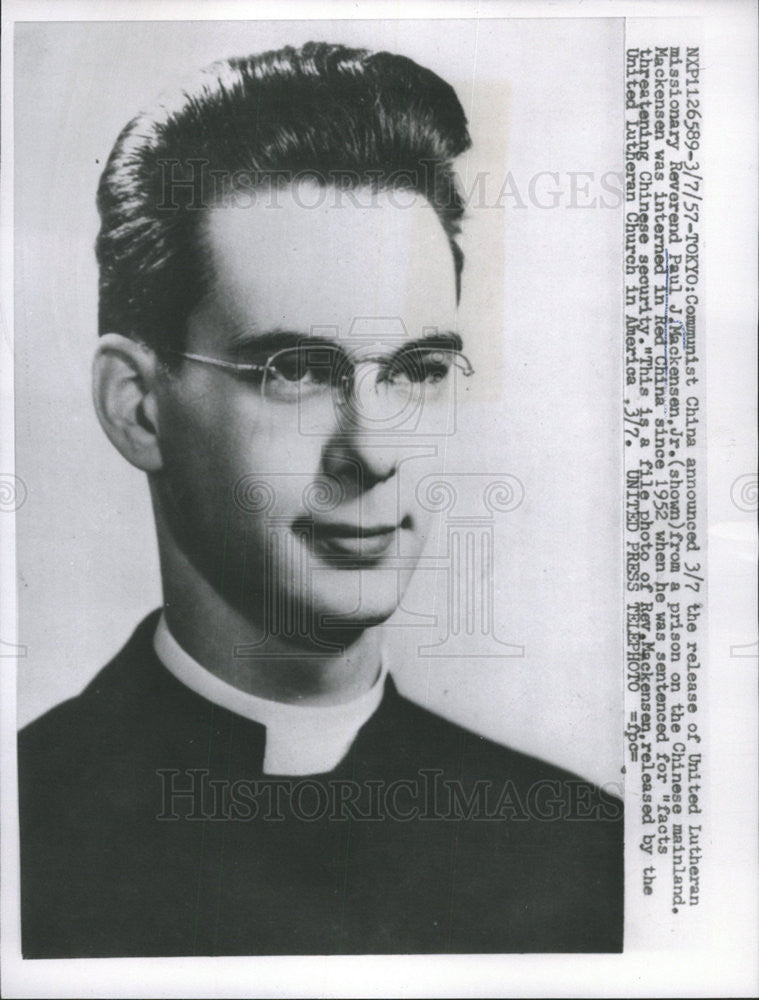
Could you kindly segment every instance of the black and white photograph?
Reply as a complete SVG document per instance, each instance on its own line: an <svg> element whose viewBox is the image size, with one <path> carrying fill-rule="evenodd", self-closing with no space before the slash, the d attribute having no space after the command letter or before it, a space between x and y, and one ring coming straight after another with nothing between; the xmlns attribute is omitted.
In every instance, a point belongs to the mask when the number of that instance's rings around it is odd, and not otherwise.
<svg viewBox="0 0 759 1000"><path fill-rule="evenodd" d="M4 806L3 943L31 985L76 995L76 970L139 969L185 975L161 995L208 995L230 959L285 962L411 959L532 962L534 990L580 996L547 962L572 957L579 971L708 940L718 876L712 714L714 640L721 612L705 582L726 540L749 539L757 488L742 444L716 532L711 470L720 451L707 434L706 343L713 334L708 223L705 21L634 21L605 4L599 16L538 16L529 3L507 16L446 16L343 16L338 8L268 18L237 4L198 17L105 3L106 16L13 13L11 94L3 81L4 135L12 135L11 228L4 227L4 289L12 289L12 464L2 453L2 518L13 526L13 595L0 639L14 715L4 714ZM749 598L729 634L735 671L752 666ZM280 995L350 995L304 976ZM267 995L243 979L228 995ZM632 988L621 969L609 996ZM421 973L408 995L434 987Z"/></svg>

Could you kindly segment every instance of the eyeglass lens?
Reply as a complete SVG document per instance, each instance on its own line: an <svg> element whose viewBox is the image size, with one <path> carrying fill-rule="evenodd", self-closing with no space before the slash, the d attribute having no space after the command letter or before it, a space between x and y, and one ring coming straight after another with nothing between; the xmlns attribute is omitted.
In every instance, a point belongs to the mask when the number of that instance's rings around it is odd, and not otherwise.
<svg viewBox="0 0 759 1000"><path fill-rule="evenodd" d="M448 396L457 370L467 371L468 363L455 351L443 348L416 346L387 357L370 357L354 362L339 348L326 345L302 345L280 351L269 360L263 379L263 394L274 401L293 402L328 395L338 391L344 400L354 400L359 391L369 387L376 392L382 391L395 396L423 395L426 402ZM364 376L358 373L368 365L372 364L372 371Z"/></svg>

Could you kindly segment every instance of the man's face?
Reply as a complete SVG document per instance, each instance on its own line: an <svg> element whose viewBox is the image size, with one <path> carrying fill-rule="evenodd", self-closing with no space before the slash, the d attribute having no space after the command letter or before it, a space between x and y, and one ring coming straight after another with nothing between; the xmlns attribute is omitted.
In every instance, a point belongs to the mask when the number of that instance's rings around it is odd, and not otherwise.
<svg viewBox="0 0 759 1000"><path fill-rule="evenodd" d="M439 434L450 417L445 403L418 405L420 391L413 389L405 407L393 397L373 390L378 369L373 361L354 369L358 395L352 403L331 389L282 398L254 372L248 376L185 360L161 389L159 422L164 469L157 479L158 498L176 540L214 588L260 625L297 637L299 629L312 634L315 620L367 625L383 621L395 610L425 543L431 517L415 495L420 480L437 466L446 439ZM309 336L328 346L334 344L353 362L394 353L429 334L446 335L456 330L455 276L451 250L438 216L425 200L408 192L380 193L354 200L305 184L261 198L252 206L228 204L209 211L203 232L211 273L211 292L190 317L186 352L239 363L264 364L270 355Z"/></svg>

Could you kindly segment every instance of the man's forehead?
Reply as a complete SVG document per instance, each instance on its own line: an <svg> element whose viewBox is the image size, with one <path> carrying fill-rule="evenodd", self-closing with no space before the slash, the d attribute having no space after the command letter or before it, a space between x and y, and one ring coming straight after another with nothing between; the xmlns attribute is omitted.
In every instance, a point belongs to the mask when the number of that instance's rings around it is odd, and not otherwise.
<svg viewBox="0 0 759 1000"><path fill-rule="evenodd" d="M426 199L411 191L357 192L359 197L306 182L293 188L277 190L245 206L233 198L209 211L205 226L205 243L209 251L214 278L210 305L234 333L287 329L308 333L318 326L332 329L332 336L395 340L405 328L408 336L420 336L424 327L454 328L456 320L455 277L452 253L440 220Z"/></svg>

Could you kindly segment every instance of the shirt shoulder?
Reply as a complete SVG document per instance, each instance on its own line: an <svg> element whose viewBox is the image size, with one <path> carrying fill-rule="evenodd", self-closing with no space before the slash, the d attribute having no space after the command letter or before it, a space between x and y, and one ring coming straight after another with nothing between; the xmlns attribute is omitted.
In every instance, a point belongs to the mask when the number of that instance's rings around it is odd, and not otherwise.
<svg viewBox="0 0 759 1000"><path fill-rule="evenodd" d="M408 758L455 773L464 780L474 780L488 778L508 780L521 784L554 783L569 788L573 785L583 785L601 792L596 784L561 766L495 741L433 712L400 694L391 680L390 699L393 709L397 731L395 736ZM604 794L613 799L621 788L616 783L604 789Z"/></svg>
<svg viewBox="0 0 759 1000"><path fill-rule="evenodd" d="M118 716L129 701L146 686L146 661L149 657L150 641L159 614L156 610L140 623L125 646L98 672L81 693L57 705L21 729L18 735L19 751L26 753L38 752L45 746L54 746L57 752L63 751L71 739L78 743L77 734L83 734L99 725L109 726L114 716Z"/></svg>

